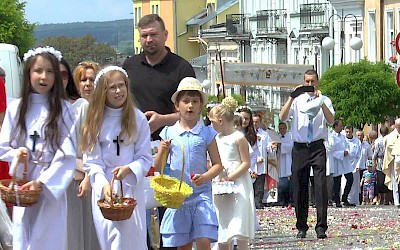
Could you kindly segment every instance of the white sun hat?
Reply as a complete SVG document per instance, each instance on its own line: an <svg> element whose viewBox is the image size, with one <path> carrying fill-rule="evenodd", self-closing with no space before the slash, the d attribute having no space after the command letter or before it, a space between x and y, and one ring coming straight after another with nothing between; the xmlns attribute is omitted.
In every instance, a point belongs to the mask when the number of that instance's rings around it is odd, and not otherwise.
<svg viewBox="0 0 400 250"><path fill-rule="evenodd" d="M207 94L203 92L201 83L196 78L192 77L184 77L180 82L176 92L172 95L171 100L174 104L176 101L176 99L178 95L181 91L189 91L187 90L199 91L201 95L203 104L204 105L208 102L208 98Z"/></svg>

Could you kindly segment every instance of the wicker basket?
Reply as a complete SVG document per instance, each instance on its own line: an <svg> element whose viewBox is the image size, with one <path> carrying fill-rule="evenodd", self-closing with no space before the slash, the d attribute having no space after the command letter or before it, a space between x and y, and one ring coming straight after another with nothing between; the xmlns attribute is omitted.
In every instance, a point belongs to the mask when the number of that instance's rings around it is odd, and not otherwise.
<svg viewBox="0 0 400 250"><path fill-rule="evenodd" d="M115 205L114 204L114 200L115 198L113 194L111 194L111 198L110 202L105 201L105 199L100 199L97 203L102 213L104 218L110 220L115 221L119 221L126 220L130 218L134 209L137 204L136 200L132 198L124 197L123 194L122 182L120 179L120 191L122 199L123 204ZM115 178L115 174L111 181L111 187L113 187L114 182Z"/></svg>
<svg viewBox="0 0 400 250"><path fill-rule="evenodd" d="M177 209L181 206L185 199L193 193L193 188L183 181L185 160L183 144L180 142L181 149L182 153L182 167L180 179L179 181L177 178L166 176L164 174L164 169L167 157L165 152L162 157L162 161L161 174L151 179L150 182L151 187L153 187L155 199L163 206L165 207Z"/></svg>
<svg viewBox="0 0 400 250"><path fill-rule="evenodd" d="M34 204L38 201L42 188L40 188L33 190L18 190L18 188L28 182L27 179L27 162L24 162L24 166L23 179L18 181L15 176L16 176L16 171L18 164L21 161L17 160L15 165L12 179L0 180L0 191L2 200L6 203L13 204L11 205L22 207L26 207L30 206Z"/></svg>

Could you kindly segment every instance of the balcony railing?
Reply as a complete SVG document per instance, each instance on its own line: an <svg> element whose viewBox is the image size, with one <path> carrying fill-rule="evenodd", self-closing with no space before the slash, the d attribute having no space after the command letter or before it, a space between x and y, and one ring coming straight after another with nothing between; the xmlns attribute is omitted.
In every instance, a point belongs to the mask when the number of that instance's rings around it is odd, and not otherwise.
<svg viewBox="0 0 400 250"><path fill-rule="evenodd" d="M329 16L328 18L327 4L325 3L316 3L312 4L301 4L300 7L300 29L302 30L323 29L328 27L328 22Z"/></svg>
<svg viewBox="0 0 400 250"><path fill-rule="evenodd" d="M226 15L226 24L227 36L242 36L250 33L249 29L249 25L248 18L243 14L228 14L230 15Z"/></svg>
<svg viewBox="0 0 400 250"><path fill-rule="evenodd" d="M256 12L257 28L257 34L281 33L287 33L287 10L285 9L276 9L274 10L261 10Z"/></svg>

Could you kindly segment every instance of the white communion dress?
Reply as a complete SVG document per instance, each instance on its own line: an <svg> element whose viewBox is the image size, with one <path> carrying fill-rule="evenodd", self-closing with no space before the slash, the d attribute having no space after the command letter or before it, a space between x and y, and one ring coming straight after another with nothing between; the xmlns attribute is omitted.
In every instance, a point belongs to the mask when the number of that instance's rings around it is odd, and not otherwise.
<svg viewBox="0 0 400 250"><path fill-rule="evenodd" d="M253 189L250 174L247 172L234 180L236 194L214 195L213 197L219 222L218 237L218 243L230 243L234 238L239 239L253 239L255 231L254 218L255 210ZM241 163L241 159L238 147L236 142L239 138L244 136L241 132L237 131L226 136L219 134L215 137L223 166L225 170L221 175L229 174L237 168ZM217 176L215 180L219 180Z"/></svg>

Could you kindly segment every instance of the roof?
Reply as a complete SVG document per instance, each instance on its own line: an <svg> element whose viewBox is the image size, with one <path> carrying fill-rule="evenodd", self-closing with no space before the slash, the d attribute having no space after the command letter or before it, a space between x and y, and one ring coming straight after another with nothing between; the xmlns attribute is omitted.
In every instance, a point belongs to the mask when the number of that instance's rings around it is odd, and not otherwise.
<svg viewBox="0 0 400 250"><path fill-rule="evenodd" d="M217 16L217 13L215 12L213 12L208 15L207 16L207 11L205 8L204 10L186 22L186 25L195 25L200 26L206 23L211 20Z"/></svg>
<svg viewBox="0 0 400 250"><path fill-rule="evenodd" d="M207 9L204 9L186 22L186 25L195 25L200 26L215 18L216 16L234 5L234 4L238 3L239 0L217 0L217 10L210 13L207 13Z"/></svg>

